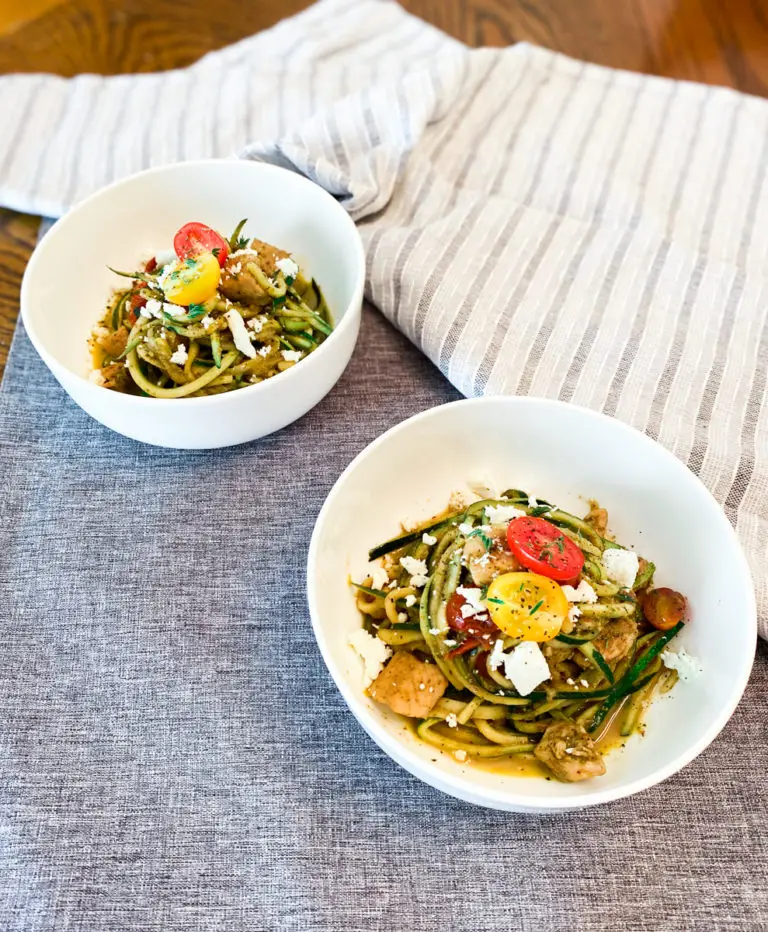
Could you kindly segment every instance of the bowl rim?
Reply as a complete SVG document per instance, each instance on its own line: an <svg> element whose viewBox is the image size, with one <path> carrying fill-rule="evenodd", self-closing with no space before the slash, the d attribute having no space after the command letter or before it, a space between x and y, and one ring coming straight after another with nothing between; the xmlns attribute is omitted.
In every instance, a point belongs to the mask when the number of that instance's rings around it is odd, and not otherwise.
<svg viewBox="0 0 768 932"><path fill-rule="evenodd" d="M625 798L652 787L674 775L703 752L720 733L731 717L743 695L753 667L755 650L745 652L732 683L728 698L700 738L675 755L670 762L645 777L632 779L617 787L590 791L586 783L584 795L556 797L533 794L517 794L514 790L479 787L461 774L451 774L442 767L439 758L436 763L426 762L411 751L403 741L392 736L378 721L355 691L345 682L340 670L336 669L321 623L315 583L322 530L347 478L361 462L373 455L393 436L448 409L501 403L513 407L568 408L595 422L609 422L622 433L636 437L650 449L654 448L685 481L693 482L718 513L724 535L729 539L742 576L741 584L746 594L747 609L745 621L757 647L757 616L755 592L749 565L736 532L720 506L706 487L673 453L641 431L618 419L580 405L537 396L488 395L477 398L463 399L431 407L404 420L390 428L361 450L338 477L317 516L310 543L307 561L307 595L313 631L326 667L353 715L364 730L390 757L419 779L459 799L495 809L537 812L558 812L598 805ZM427 780L426 773L436 776Z"/></svg>
<svg viewBox="0 0 768 932"><path fill-rule="evenodd" d="M44 347L38 332L29 319L29 289L39 263L44 260L44 246L55 231L59 235L63 225L73 215L116 190L146 176L168 173L207 166L232 164L252 166L254 170L271 174L290 174L301 185L310 186L335 211L339 211L352 236L355 253L356 274L351 296L339 322L319 347L301 362L317 365L334 350L338 341L333 339L336 334L343 335L346 330L356 326L364 290L366 270L365 251L359 231L348 213L330 193L307 177L291 170L265 162L239 158L208 158L159 165L130 174L98 189L79 202L55 222L36 245L24 271L20 292L21 316L25 330L37 352L52 372L66 373L67 377L77 379L86 392L99 392L108 391L62 363ZM151 410L159 410L160 406L176 405L179 400L202 407L224 405L231 402L233 393L229 392L192 398L155 398L111 392L115 403L133 407L151 403ZM297 366L293 366L255 385L247 385L237 389L237 398L243 398L273 390L272 384L276 378L287 390L291 378L296 378Z"/></svg>

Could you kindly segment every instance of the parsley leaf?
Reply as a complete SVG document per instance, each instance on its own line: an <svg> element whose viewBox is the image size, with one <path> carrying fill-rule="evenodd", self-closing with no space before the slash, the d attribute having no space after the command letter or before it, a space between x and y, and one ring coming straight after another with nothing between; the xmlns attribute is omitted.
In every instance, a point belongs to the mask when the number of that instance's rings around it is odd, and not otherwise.
<svg viewBox="0 0 768 932"><path fill-rule="evenodd" d="M536 603L533 607L529 612L529 615L533 615L540 609L544 602L544 600L543 599Z"/></svg>
<svg viewBox="0 0 768 932"><path fill-rule="evenodd" d="M221 252L221 248L219 247L215 247L212 251L213 256L218 259L219 256Z"/></svg>

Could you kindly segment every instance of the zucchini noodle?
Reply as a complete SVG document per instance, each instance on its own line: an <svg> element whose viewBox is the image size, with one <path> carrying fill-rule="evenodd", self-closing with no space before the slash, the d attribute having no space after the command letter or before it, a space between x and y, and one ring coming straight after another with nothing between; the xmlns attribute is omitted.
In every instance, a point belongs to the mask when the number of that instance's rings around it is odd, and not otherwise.
<svg viewBox="0 0 768 932"><path fill-rule="evenodd" d="M484 499L459 510L450 511L371 549L368 557L387 572L387 587L376 589L370 576L355 586L355 599L366 630L391 648L392 657L369 688L369 695L409 718L417 737L463 762L511 758L535 760L561 780L584 779L604 772L602 754L615 742L644 729L643 721L654 696L672 689L678 673L664 666L661 653L683 627L683 609L671 611L660 595L686 606L679 593L653 587L654 564L630 555L633 583L611 575L611 565L628 563L626 549L606 535L607 514L594 503L585 519L533 499L520 490L509 490L497 499ZM578 554L578 576L558 586L550 576L543 581L560 592L558 605L565 604L558 629L538 638L514 636L495 626L492 603L506 604L502 599L488 597L489 586L512 575L523 591L526 579L542 579L543 570L530 567L507 539L508 516L497 526L493 514L512 514L547 522L558 551ZM510 657L523 643L545 658L549 676L523 693L515 687L515 673L497 657ZM605 558L608 550L625 550L625 557ZM387 671L403 653L397 664L397 681ZM541 600L528 611L531 616L541 607Z"/></svg>
<svg viewBox="0 0 768 932"><path fill-rule="evenodd" d="M305 275L288 253L259 240L242 237L243 220L228 241L211 231L222 247L206 254L179 259L174 255L160 267L153 257L142 271L116 273L131 279L130 287L115 291L89 341L94 369L90 377L95 383L118 392L160 398L187 398L229 392L268 379L298 364L326 340L333 330L332 316L318 283ZM207 297L195 296L202 277L207 274L211 289Z"/></svg>

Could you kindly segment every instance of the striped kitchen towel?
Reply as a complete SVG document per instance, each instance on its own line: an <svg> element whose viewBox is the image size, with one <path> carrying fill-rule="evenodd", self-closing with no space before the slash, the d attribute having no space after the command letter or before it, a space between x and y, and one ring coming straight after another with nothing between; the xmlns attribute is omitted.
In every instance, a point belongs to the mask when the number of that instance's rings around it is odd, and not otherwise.
<svg viewBox="0 0 768 932"><path fill-rule="evenodd" d="M659 440L700 476L736 524L756 577L763 635L768 636L768 420L768 321L765 280L768 225L759 221L768 204L768 103L727 90L609 70L523 44L505 50L470 50L407 14L391 0L325 0L269 31L207 56L189 69L161 74L113 77L6 76L0 79L0 204L55 216L97 187L140 168L180 159L234 155L273 162L307 174L339 198L359 224L368 254L367 297L467 395L514 393L561 398L615 415Z"/></svg>

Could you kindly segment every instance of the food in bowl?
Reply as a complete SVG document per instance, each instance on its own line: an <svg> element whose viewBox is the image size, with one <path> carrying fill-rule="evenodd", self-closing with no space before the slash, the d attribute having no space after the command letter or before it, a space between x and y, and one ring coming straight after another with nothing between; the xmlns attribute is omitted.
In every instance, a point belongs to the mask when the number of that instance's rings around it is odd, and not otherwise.
<svg viewBox="0 0 768 932"><path fill-rule="evenodd" d="M193 221L180 227L173 240L174 250L156 254L143 263L141 271L115 273L131 280L131 287L115 291L89 341L94 367L91 380L104 387L122 393L162 398L189 398L228 392L268 379L300 362L325 340L333 328L332 316L318 284L304 274L293 257L281 248L241 235L247 220L241 221L228 239L207 225Z"/></svg>
<svg viewBox="0 0 768 932"><path fill-rule="evenodd" d="M695 659L667 648L684 626L688 602L678 591L653 586L655 566L614 540L608 529L608 513L593 501L584 519L513 489L496 498L483 498L465 507L451 507L436 517L370 550L370 573L353 586L363 625L349 640L364 661L368 696L407 718L419 738L462 761L484 762L529 759L532 771L570 783L605 774L604 754L619 741L643 729L644 715L656 695L671 690L679 678L697 673Z"/></svg>

